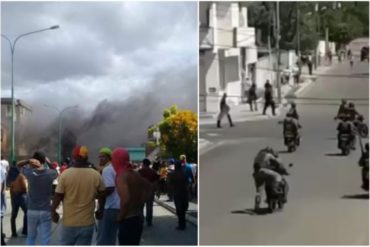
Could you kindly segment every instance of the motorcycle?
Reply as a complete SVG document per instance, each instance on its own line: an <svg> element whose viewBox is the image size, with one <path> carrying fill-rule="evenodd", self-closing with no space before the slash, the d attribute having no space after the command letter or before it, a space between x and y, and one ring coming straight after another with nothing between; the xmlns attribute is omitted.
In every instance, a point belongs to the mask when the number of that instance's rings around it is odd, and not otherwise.
<svg viewBox="0 0 370 247"><path fill-rule="evenodd" d="M341 149L343 155L349 155L351 147L351 139L349 134L341 134L340 133L339 138L338 148Z"/></svg>
<svg viewBox="0 0 370 247"><path fill-rule="evenodd" d="M281 210L283 209L286 202L287 202L286 199L288 191L288 184L285 178L283 178L276 189L274 189L274 185L271 183L267 183L265 187L266 199L267 205L268 203L268 208L271 213L275 212L277 209ZM293 166L293 164L289 164L289 168ZM285 173L285 175L290 175L287 173Z"/></svg>
<svg viewBox="0 0 370 247"><path fill-rule="evenodd" d="M363 184L362 188L366 191L369 191L369 167L367 166L365 167L363 167L362 170L362 176Z"/></svg>
<svg viewBox="0 0 370 247"><path fill-rule="evenodd" d="M285 136L285 143L288 148L289 153L290 152L292 152L296 151L297 141L297 140L296 136L292 133L286 133Z"/></svg>

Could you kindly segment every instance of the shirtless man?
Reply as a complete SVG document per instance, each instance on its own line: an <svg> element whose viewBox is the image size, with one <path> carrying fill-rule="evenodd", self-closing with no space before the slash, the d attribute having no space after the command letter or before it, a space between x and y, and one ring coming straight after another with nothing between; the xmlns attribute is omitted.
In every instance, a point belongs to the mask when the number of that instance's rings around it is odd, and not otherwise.
<svg viewBox="0 0 370 247"><path fill-rule="evenodd" d="M129 153L123 148L116 148L112 154L112 163L117 175L116 180L118 194L120 198L120 211L118 217L119 226L118 235L119 245L139 245L143 229L143 225L144 221L143 212L144 203L148 200L154 189L148 180L142 177L138 172L134 171L129 161Z"/></svg>

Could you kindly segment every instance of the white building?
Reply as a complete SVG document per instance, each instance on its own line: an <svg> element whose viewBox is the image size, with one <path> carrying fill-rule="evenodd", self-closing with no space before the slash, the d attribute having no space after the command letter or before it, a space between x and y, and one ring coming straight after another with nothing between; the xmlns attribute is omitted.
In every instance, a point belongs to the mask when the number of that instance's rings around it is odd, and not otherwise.
<svg viewBox="0 0 370 247"><path fill-rule="evenodd" d="M238 3L224 2L200 2L199 15L200 21L199 48L200 46L199 65L199 88L200 112L217 112L219 108L219 102L220 98L225 91L228 95L228 99L236 104L240 103L245 90L250 84L256 80L257 49L255 45L255 29L248 26L247 11L246 7L240 8Z"/></svg>

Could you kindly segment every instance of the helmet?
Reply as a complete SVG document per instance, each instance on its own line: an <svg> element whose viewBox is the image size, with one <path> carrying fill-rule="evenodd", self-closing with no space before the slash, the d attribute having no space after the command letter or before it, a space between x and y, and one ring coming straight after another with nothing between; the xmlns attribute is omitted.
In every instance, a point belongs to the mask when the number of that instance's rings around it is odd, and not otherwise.
<svg viewBox="0 0 370 247"><path fill-rule="evenodd" d="M361 115L360 115L356 118L360 121L363 121L364 119L365 118Z"/></svg>
<svg viewBox="0 0 370 247"><path fill-rule="evenodd" d="M354 103L350 102L348 106L350 107L348 108L354 108L355 107Z"/></svg>
<svg viewBox="0 0 370 247"><path fill-rule="evenodd" d="M296 103L294 102L295 101L291 102L291 107L295 108L296 107Z"/></svg>

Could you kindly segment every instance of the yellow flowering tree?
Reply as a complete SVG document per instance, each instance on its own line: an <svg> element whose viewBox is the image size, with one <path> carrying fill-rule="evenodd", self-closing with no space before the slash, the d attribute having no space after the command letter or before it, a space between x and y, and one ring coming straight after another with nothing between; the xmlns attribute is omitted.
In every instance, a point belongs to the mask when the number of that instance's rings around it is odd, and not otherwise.
<svg viewBox="0 0 370 247"><path fill-rule="evenodd" d="M197 115L193 112L189 110L178 110L176 105L172 105L169 109L164 110L163 119L155 126L148 131L152 132L158 126L161 134L160 143L162 151L166 156L171 157L178 159L181 154L186 154L188 161L197 163L197 130L198 124L197 119Z"/></svg>

